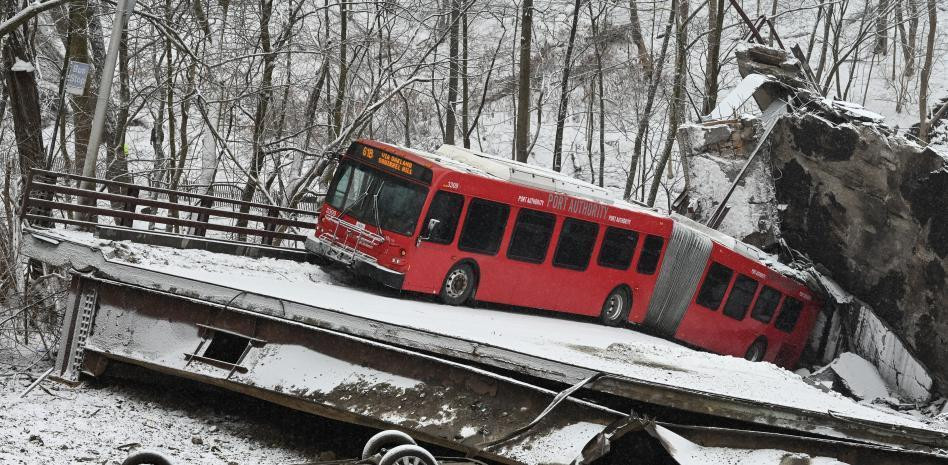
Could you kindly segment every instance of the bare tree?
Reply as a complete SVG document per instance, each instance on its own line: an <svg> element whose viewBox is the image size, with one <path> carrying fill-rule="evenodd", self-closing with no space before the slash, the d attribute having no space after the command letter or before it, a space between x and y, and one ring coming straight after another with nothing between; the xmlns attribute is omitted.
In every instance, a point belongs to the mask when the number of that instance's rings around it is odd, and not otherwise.
<svg viewBox="0 0 948 465"><path fill-rule="evenodd" d="M669 101L669 125L663 150L657 162L647 200L648 205L654 205L663 174L671 156L677 131L682 119L682 108L684 104L685 82L687 55L687 28L689 5L687 0L678 0L678 15L676 21L676 60L672 95Z"/></svg>
<svg viewBox="0 0 948 465"><path fill-rule="evenodd" d="M514 147L517 161L526 162L529 154L530 119L531 67L533 16L534 12L533 0L523 0L521 20L521 26L518 81L517 108Z"/></svg>
<svg viewBox="0 0 948 465"><path fill-rule="evenodd" d="M572 18L571 23L565 56L563 60L563 67L560 84L560 96L558 106L554 140L553 157L553 163L552 168L556 171L561 171L562 167L562 151L564 127L568 108L569 97L571 92L569 86L573 52L577 29L577 24L581 6L582 0L575 0L572 12ZM631 2L634 6L634 0Z"/></svg>
<svg viewBox="0 0 948 465"><path fill-rule="evenodd" d="M929 28L926 46L925 58L921 73L919 88L919 114L920 118L919 129L919 139L925 143L929 142L929 138L930 122L928 118L928 103L929 83L932 70L937 29L937 17L936 0L927 0L927 7Z"/></svg>

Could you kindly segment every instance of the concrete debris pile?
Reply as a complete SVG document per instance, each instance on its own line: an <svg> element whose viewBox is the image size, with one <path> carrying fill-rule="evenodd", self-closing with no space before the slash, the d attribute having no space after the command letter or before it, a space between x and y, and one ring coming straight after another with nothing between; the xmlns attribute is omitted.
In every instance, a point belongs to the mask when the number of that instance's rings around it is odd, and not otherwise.
<svg viewBox="0 0 948 465"><path fill-rule="evenodd" d="M875 365L889 385L907 399L927 399L932 386L944 392L948 382L948 315L939 306L948 299L948 157L899 134L882 124L882 117L855 104L827 99L817 93L799 62L782 51L754 44L737 51L739 68L746 78L765 83L752 92L760 109L781 98L794 110L780 119L766 142L770 145L749 167L727 206L731 208L718 229L768 251L787 251L783 244L814 262L815 268L853 295L833 300L814 336L812 360L827 363L844 350L854 351ZM712 120L683 127L678 134L687 180L680 211L699 221L707 221L748 158L747 148L757 144L754 118L746 116L738 119ZM766 75L766 79L752 78L754 73Z"/></svg>

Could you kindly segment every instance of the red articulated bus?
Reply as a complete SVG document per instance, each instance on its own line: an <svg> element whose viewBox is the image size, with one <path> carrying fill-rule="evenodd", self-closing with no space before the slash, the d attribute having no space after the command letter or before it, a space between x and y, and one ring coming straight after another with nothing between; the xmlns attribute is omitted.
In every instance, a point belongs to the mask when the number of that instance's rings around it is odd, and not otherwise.
<svg viewBox="0 0 948 465"><path fill-rule="evenodd" d="M791 369L797 363L821 305L809 288L763 264L760 251L678 215L662 215L655 210L608 198L607 190L551 171L447 144L432 153L361 139L350 146L335 172L313 234L306 242L307 250L322 259L339 263L395 289L439 295L446 304L458 305L474 300L594 316L607 325L638 324L670 338L717 353L769 361Z"/></svg>

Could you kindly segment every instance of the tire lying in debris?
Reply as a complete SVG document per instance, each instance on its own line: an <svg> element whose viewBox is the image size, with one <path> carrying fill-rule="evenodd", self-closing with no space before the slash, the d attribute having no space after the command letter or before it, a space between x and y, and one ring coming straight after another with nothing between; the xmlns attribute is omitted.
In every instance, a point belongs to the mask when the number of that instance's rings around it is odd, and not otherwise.
<svg viewBox="0 0 948 465"><path fill-rule="evenodd" d="M363 461L377 454L384 454L388 451L403 445L416 445L416 442L407 434L401 431L395 430L386 430L376 434L369 439L365 445L361 457Z"/></svg>
<svg viewBox="0 0 948 465"><path fill-rule="evenodd" d="M434 456L422 447L412 444L408 444L398 446L386 452L382 457L378 465L439 465L438 461L434 457Z"/></svg>
<svg viewBox="0 0 948 465"><path fill-rule="evenodd" d="M122 465L172 465L171 461L161 453L150 451L139 451L128 456L122 463Z"/></svg>

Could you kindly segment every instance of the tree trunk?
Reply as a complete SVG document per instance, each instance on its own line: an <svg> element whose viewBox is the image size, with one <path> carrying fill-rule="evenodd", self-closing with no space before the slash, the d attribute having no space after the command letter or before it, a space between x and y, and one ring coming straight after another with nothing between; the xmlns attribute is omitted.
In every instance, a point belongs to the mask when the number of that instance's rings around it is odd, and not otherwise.
<svg viewBox="0 0 948 465"><path fill-rule="evenodd" d="M33 57L23 34L25 26L6 35L2 53L6 87L5 91L10 100L10 111L13 121L15 137L18 151L21 176L25 178L31 168L44 168L44 158L42 127L38 89L33 62Z"/></svg>
<svg viewBox="0 0 948 465"><path fill-rule="evenodd" d="M459 0L451 0L451 6L450 16L449 61L448 98L445 122L445 133L444 142L447 144L455 144L455 136L457 125L456 107L458 96L459 60L459 37L460 7Z"/></svg>
<svg viewBox="0 0 948 465"><path fill-rule="evenodd" d="M339 72L336 97L333 108L330 140L335 139L339 134L342 128L343 110L346 95L348 66L347 41L348 15L347 0L342 0L339 5L340 9L340 38L339 61Z"/></svg>
<svg viewBox="0 0 948 465"><path fill-rule="evenodd" d="M602 9L598 14L594 14L592 6L592 1L589 1L589 8L596 67L595 79L598 86L599 128L599 161L598 184L601 188L604 184L605 144L605 121L603 72L602 63L602 55L603 51L598 26L598 20L602 15Z"/></svg>
<svg viewBox="0 0 948 465"><path fill-rule="evenodd" d="M462 59L461 66L462 88L462 121L461 128L464 148L471 148L470 136L469 105L470 105L468 60L469 58L468 35L468 22L466 10L462 15L461 19L462 23Z"/></svg>
<svg viewBox="0 0 948 465"><path fill-rule="evenodd" d="M689 6L687 0L680 0L678 7L679 11L676 23L676 62L672 97L669 102L669 126L663 151L655 168L647 202L649 206L654 206L663 173L670 159L677 131L681 118L681 110L683 105L687 52L686 48L687 42L687 21Z"/></svg>
<svg viewBox="0 0 948 465"><path fill-rule="evenodd" d="M663 40L658 60L654 65L653 69L648 73L649 85L644 109L638 122L630 168L624 191L623 198L627 200L631 198L636 179L635 177L640 159L644 162L642 155L644 139L647 132L659 84L662 70L667 56L667 50L672 29L677 13L677 0L672 0L668 18L664 32ZM640 184L644 187L644 177ZM645 176L643 167L641 175Z"/></svg>
<svg viewBox="0 0 948 465"><path fill-rule="evenodd" d="M631 38L637 49L639 60L639 64L644 73L650 72L652 65L650 56L641 31L641 25L636 0L630 0L630 32Z"/></svg>
<svg viewBox="0 0 948 465"><path fill-rule="evenodd" d="M522 10L519 62L517 109L515 132L515 139L516 161L527 162L529 154L530 116L531 54L533 7L533 0L524 0Z"/></svg>
<svg viewBox="0 0 948 465"><path fill-rule="evenodd" d="M96 94L93 89L94 74L90 72L87 81L85 91L82 95L74 96L70 99L73 111L74 143L74 174L81 174L87 153L96 101ZM73 36L69 44L68 52L71 61L92 64L89 52L89 20L90 14L88 2L84 0L71 0L69 8L70 28ZM62 37L63 43L67 42L66 37Z"/></svg>
<svg viewBox="0 0 948 465"><path fill-rule="evenodd" d="M702 111L703 116L711 113L717 103L721 40L723 28L724 15L726 0L709 0L708 9L709 32L705 82L705 96Z"/></svg>
<svg viewBox="0 0 948 465"><path fill-rule="evenodd" d="M874 54L887 54L888 48L888 20L889 0L879 0L877 7L876 20L876 30L875 45L873 51Z"/></svg>
<svg viewBox="0 0 948 465"><path fill-rule="evenodd" d="M919 139L925 143L929 143L929 136L930 122L928 119L928 101L929 83L932 70L934 50L937 28L937 17L936 0L928 0L927 3L929 26L925 59L921 72L919 91L919 111L920 115L919 134Z"/></svg>
<svg viewBox="0 0 948 465"><path fill-rule="evenodd" d="M263 62L263 73L259 87L253 123L252 148L252 157L247 179L242 192L241 200L245 202L251 202L259 185L258 179L265 159L263 144L269 116L269 107L271 103L273 76L276 60L276 55L273 51L269 29L273 3L272 0L261 0L260 33L260 40ZM248 222L244 219L237 221L238 227L246 227ZM341 103L337 100L340 116L335 122L341 124ZM243 214L249 212L249 207L243 205L240 210ZM245 236L241 235L237 238L242 241ZM345 48L344 41L340 46Z"/></svg>
<svg viewBox="0 0 948 465"><path fill-rule="evenodd" d="M575 0L574 3L571 26L565 54L560 86L560 97L558 106L555 133L553 155L553 170L560 172L562 168L562 151L565 120L567 115L569 98L570 94L569 83L572 66L572 58L577 28L578 18L581 6L581 0ZM632 0L632 6L636 3Z"/></svg>

